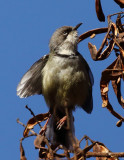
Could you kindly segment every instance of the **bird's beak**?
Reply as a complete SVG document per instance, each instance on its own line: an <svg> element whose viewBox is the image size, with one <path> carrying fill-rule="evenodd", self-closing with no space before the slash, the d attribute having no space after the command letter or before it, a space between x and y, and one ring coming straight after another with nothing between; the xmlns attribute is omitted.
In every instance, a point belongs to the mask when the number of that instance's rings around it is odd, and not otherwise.
<svg viewBox="0 0 124 160"><path fill-rule="evenodd" d="M73 30L77 30L82 24L83 23L81 23L77 24L74 28L73 26Z"/></svg>

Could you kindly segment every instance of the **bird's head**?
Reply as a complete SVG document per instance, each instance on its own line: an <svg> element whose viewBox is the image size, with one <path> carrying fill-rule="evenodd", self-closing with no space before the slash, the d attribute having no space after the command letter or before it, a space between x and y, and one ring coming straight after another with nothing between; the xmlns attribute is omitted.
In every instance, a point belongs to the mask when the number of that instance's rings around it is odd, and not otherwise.
<svg viewBox="0 0 124 160"><path fill-rule="evenodd" d="M68 26L64 26L56 30L53 34L50 40L49 47L50 47L50 51L53 52L58 52L58 50L63 49L71 49L76 48L77 50L78 38L78 34L77 30L80 26L83 23L80 23L74 27Z"/></svg>

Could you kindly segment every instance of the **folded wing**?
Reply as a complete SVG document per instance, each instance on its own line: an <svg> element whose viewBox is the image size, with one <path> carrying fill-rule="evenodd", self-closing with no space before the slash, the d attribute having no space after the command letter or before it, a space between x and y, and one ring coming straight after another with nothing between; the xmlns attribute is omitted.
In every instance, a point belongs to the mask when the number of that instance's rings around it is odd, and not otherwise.
<svg viewBox="0 0 124 160"><path fill-rule="evenodd" d="M92 72L89 66L85 60L85 65L87 72L88 70L89 80L90 80L89 83L89 93L85 102L81 107L88 113L91 113L93 109L93 102L92 91L92 87L94 83L94 80Z"/></svg>

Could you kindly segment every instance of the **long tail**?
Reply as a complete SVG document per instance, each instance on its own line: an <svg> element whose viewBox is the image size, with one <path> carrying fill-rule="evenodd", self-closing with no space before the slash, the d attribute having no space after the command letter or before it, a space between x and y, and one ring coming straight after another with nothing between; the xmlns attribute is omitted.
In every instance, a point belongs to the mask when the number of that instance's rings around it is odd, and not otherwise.
<svg viewBox="0 0 124 160"><path fill-rule="evenodd" d="M75 142L75 144L77 143L77 139L75 137L74 122L72 112L69 112L69 128L67 128L67 122L64 124L60 130L58 129L57 128L57 123L58 119L56 119L56 116L52 115L49 120L47 127L46 134L46 136L50 142L52 146L57 147L59 145L63 145L63 147L67 148L65 149L73 150L73 146ZM61 117L60 118L61 120Z"/></svg>

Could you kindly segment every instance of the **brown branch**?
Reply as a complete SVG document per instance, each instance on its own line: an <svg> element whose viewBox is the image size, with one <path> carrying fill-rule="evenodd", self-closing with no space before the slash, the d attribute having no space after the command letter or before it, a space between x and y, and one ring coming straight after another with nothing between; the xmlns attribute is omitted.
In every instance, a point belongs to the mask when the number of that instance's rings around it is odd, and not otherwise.
<svg viewBox="0 0 124 160"><path fill-rule="evenodd" d="M80 139L79 144L85 139L86 140L90 140L92 144L93 143L96 141L94 141L89 137L86 135L84 135L82 139L81 137L81 141Z"/></svg>
<svg viewBox="0 0 124 160"><path fill-rule="evenodd" d="M27 158L25 156L25 152L22 144L22 140L20 140L20 160L27 160Z"/></svg>
<svg viewBox="0 0 124 160"><path fill-rule="evenodd" d="M84 158L98 157L103 157L110 158L115 157L116 158L120 158L124 157L124 152L111 152L107 153L95 152L87 152L86 155L83 155L83 156L78 159L83 159L84 156L86 157ZM69 159L71 160L75 160L75 156L71 158Z"/></svg>
<svg viewBox="0 0 124 160"><path fill-rule="evenodd" d="M24 127L26 127L26 125L21 122L20 121L18 117L16 121L16 122L23 126Z"/></svg>
<svg viewBox="0 0 124 160"><path fill-rule="evenodd" d="M107 16L108 22L110 22L111 17L115 15L122 14L124 14L124 12L117 12L119 13L115 13Z"/></svg>
<svg viewBox="0 0 124 160"><path fill-rule="evenodd" d="M106 158L115 157L119 157L117 158L121 157L124 157L124 152L111 152L107 153L95 152L87 152L86 154L86 158L95 157L108 157Z"/></svg>

